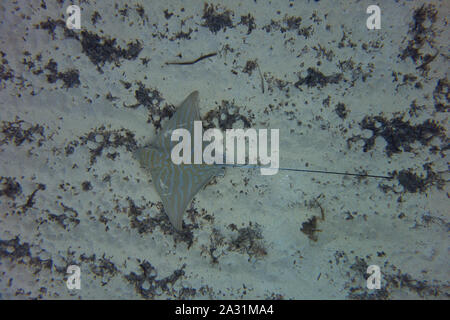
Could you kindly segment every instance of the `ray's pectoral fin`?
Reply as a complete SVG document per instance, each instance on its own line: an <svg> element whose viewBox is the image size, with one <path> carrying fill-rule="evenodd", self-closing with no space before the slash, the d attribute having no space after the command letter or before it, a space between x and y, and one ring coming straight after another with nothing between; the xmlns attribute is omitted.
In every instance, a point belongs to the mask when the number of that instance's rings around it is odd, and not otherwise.
<svg viewBox="0 0 450 320"><path fill-rule="evenodd" d="M194 91L185 99L177 109L174 115L172 116L156 138L154 142L155 147L166 152L171 150L176 143L176 142L171 141L171 137L173 130L181 128L187 129L192 135L193 133L194 121L200 120L199 109L199 95L198 91Z"/></svg>
<svg viewBox="0 0 450 320"><path fill-rule="evenodd" d="M166 168L149 168L152 175L155 187L162 200L165 211L174 227L180 232L182 229L182 222L184 213L186 208L198 191L212 179L216 175L221 171L220 167L201 165L175 165L168 161Z"/></svg>

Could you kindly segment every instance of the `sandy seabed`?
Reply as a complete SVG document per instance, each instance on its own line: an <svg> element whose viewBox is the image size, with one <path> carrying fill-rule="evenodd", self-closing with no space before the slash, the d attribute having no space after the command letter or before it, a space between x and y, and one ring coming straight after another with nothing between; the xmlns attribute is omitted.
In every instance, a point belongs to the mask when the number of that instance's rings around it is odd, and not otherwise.
<svg viewBox="0 0 450 320"><path fill-rule="evenodd" d="M448 4L444 1L381 1L381 30L368 30L366 26L368 1L213 1L81 1L81 30L69 30L66 25L68 1L4 1L0 6L0 126L0 298L5 299L437 299L449 297L448 146L447 136L449 103ZM194 89L200 92L200 112L206 127L231 128L280 128L280 163L282 167L394 176L392 180L281 171L275 176L262 176L259 170L229 168L197 194L184 216L184 232L173 230L150 178L131 154L137 147L149 143L174 111L176 106ZM377 264L381 272L381 289L366 289L367 267ZM80 266L81 290L69 290L66 285L68 265ZM170 64L166 62L192 62L209 53L217 53L191 64Z"/></svg>

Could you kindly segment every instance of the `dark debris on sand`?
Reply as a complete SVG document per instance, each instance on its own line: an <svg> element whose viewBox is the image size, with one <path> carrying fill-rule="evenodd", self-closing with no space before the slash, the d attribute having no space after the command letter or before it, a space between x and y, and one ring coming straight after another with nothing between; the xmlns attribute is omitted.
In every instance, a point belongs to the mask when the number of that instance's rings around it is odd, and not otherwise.
<svg viewBox="0 0 450 320"><path fill-rule="evenodd" d="M135 92L135 97L137 101L135 104L129 105L123 104L124 107L129 108L136 108L142 105L148 110L148 122L153 124L156 130L161 130L161 123L164 119L172 117L175 112L175 106L166 104L164 107L161 107L161 103L164 99L161 94L157 89L151 88L147 88L142 82L138 81L138 88Z"/></svg>
<svg viewBox="0 0 450 320"><path fill-rule="evenodd" d="M429 119L420 124L415 125L403 120L403 116L399 116L392 119L387 119L381 116L366 116L360 124L361 129L366 129L372 131L372 136L368 138L363 138L359 136L348 139L348 142L361 139L364 141L363 151L366 152L374 148L376 137L382 137L387 143L385 150L389 157L393 155L391 154L403 152L401 151L409 152L413 151L411 144L418 142L426 146L434 137L438 137L444 140L445 134L445 129L436 122L435 120Z"/></svg>
<svg viewBox="0 0 450 320"><path fill-rule="evenodd" d="M105 37L101 37L94 33L82 30L81 35L81 43L83 52L88 56L92 63L96 65L100 72L102 67L106 62L110 63L114 62L118 65L121 58L129 60L133 60L137 58L143 47L141 43L137 40L128 43L126 50L115 44L117 39Z"/></svg>
<svg viewBox="0 0 450 320"><path fill-rule="evenodd" d="M124 276L126 280L130 283L134 285L136 292L146 299L153 299L163 294L164 293L171 296L175 293L173 287L173 285L185 274L184 270L185 266L184 264L180 269L174 270L172 274L164 278L157 279L158 275L157 269L148 262L144 260L139 266L141 270L139 274L132 272ZM172 285L169 288L168 284Z"/></svg>
<svg viewBox="0 0 450 320"><path fill-rule="evenodd" d="M222 29L226 30L226 27L233 27L231 16L235 14L231 11L225 9L220 13L215 10L219 10L218 6L214 7L214 5L205 3L204 6L203 14L202 18L205 22L201 25L210 29L210 31L215 34Z"/></svg>
<svg viewBox="0 0 450 320"><path fill-rule="evenodd" d="M51 18L46 18L48 19L34 26L38 29L47 30L54 40L55 36L55 31L57 27L63 28L65 38L72 38L79 41L82 47L82 51L90 60L96 66L98 71L102 72L101 68L106 62L120 65L120 59L133 60L137 58L143 47L142 43L138 40L128 42L126 49L122 48L116 44L116 39L105 36L100 36L92 32L84 30L81 31L80 35L72 30L68 29L64 20L61 19L55 20ZM94 22L96 22L100 15L93 16Z"/></svg>
<svg viewBox="0 0 450 320"><path fill-rule="evenodd" d="M256 25L254 21L254 17L249 13L249 14L242 16L241 15L241 19L239 23L240 25L244 25L247 26L247 35L251 34L251 33L256 27Z"/></svg>
<svg viewBox="0 0 450 320"><path fill-rule="evenodd" d="M443 189L445 182L438 173L434 172L430 164L426 164L422 167L427 171L425 176L414 173L412 169L398 171L394 171L393 176L398 179L399 184L403 186L405 192L415 193L419 191L420 192L424 192L430 187L435 185L439 189Z"/></svg>
<svg viewBox="0 0 450 320"><path fill-rule="evenodd" d="M41 146L43 141L45 140L44 131L44 127L38 124L32 125L27 129L22 129L23 120L18 120L10 122L6 121L3 121L1 131L3 135L3 139L0 140L0 146L4 144L14 143L15 146L19 146L26 141L27 142L32 142L35 140L35 136L38 135L41 137L37 142L37 146Z"/></svg>
<svg viewBox="0 0 450 320"><path fill-rule="evenodd" d="M50 72L47 75L47 81L50 83L54 83L58 80L62 80L64 84L63 85L64 88L68 88L77 87L80 85L79 75L79 71L76 69L70 69L64 72L58 72L57 63L52 59L50 59L47 64L44 68Z"/></svg>
<svg viewBox="0 0 450 320"><path fill-rule="evenodd" d="M7 54L2 51L0 51L1 58L0 63L0 80L1 80L6 81L14 78L14 71L10 68L8 64L8 60L5 58Z"/></svg>
<svg viewBox="0 0 450 320"><path fill-rule="evenodd" d="M164 100L160 92L156 89L150 88L146 88L142 82L138 81L137 83L139 88L135 92L135 97L138 102L132 105L128 105L124 104L124 107L131 108L136 108L141 105L149 109L153 109L159 107L160 103Z"/></svg>
<svg viewBox="0 0 450 320"><path fill-rule="evenodd" d="M345 104L344 104L340 102L340 103L337 104L335 110L336 114L342 119L344 119L346 118L348 114L348 110L346 108Z"/></svg>
<svg viewBox="0 0 450 320"><path fill-rule="evenodd" d="M243 73L247 73L250 77L252 74L254 69L255 70L258 66L258 64L256 60L248 60L246 63L246 64L242 71Z"/></svg>
<svg viewBox="0 0 450 320"><path fill-rule="evenodd" d="M401 291L402 293L412 297L413 292L420 298L441 297L448 297L448 284L437 281L430 282L422 279L417 279L409 274L402 271L400 267L394 265L386 260L383 265L383 278L386 284L380 290L372 290L367 288L366 281L368 277L367 270L368 265L373 264L374 260L371 255L367 255L364 259L355 255L355 262L349 268L349 272L346 276L350 276L350 282L345 286L349 289L347 298L357 300L387 300L392 299L392 293L396 291ZM364 279L364 285L361 285L361 279Z"/></svg>
<svg viewBox="0 0 450 320"><path fill-rule="evenodd" d="M301 86L306 84L309 87L323 87L327 85L328 84L335 84L339 82L342 78L342 74L335 74L327 76L325 75L321 72L313 68L308 68L307 71L307 76L303 78L299 76L299 80L293 85L297 88L300 89Z"/></svg>
<svg viewBox="0 0 450 320"><path fill-rule="evenodd" d="M133 133L127 129L109 130L102 126L88 133L80 138L80 144L76 140L69 142L65 149L67 155L73 154L74 150L79 144L84 145L89 141L95 144L95 147L89 150L90 154L90 163L91 165L95 163L98 156L101 156L105 148L117 148L122 146L126 148L127 151L131 152L137 149L137 144Z"/></svg>
<svg viewBox="0 0 450 320"><path fill-rule="evenodd" d="M450 88L448 79L447 78L443 78L438 80L435 88L433 92L433 98L435 102L435 110L438 112L449 112L450 110L450 92L449 88Z"/></svg>
<svg viewBox="0 0 450 320"><path fill-rule="evenodd" d="M49 17L48 17L46 21L43 21L36 25L35 26L36 29L40 29L45 30L52 36L52 40L56 39L55 38L56 32L55 33L56 27L60 27L64 29L64 36L68 38L72 38L79 39L78 34L74 31L70 29L67 28L66 23L65 21L61 19L55 20Z"/></svg>
<svg viewBox="0 0 450 320"><path fill-rule="evenodd" d="M1 182L3 188L0 191L0 196L5 196L10 198L14 200L16 196L22 193L22 188L19 182L17 182L15 177L2 177L4 176L0 177L0 184Z"/></svg>
<svg viewBox="0 0 450 320"><path fill-rule="evenodd" d="M39 273L43 269L51 270L54 262L50 259L43 260L38 256L32 255L31 245L28 243L20 240L19 236L16 236L14 239L6 240L0 239L0 259L8 260L17 264L27 265L36 269L34 272L35 275Z"/></svg>
<svg viewBox="0 0 450 320"><path fill-rule="evenodd" d="M410 28L408 32L412 37L412 39L408 41L407 47L403 50L399 56L403 60L409 57L416 63L420 62L424 65L429 63L432 56L430 53L424 54L422 50L426 43L430 44L432 47L434 34L433 26L436 21L437 11L432 3L427 5L423 4L422 6L414 11L413 18L413 23L410 24Z"/></svg>
<svg viewBox="0 0 450 320"><path fill-rule="evenodd" d="M233 128L233 125L239 121L242 121L244 128L250 128L254 119L254 115L249 113L249 116L247 117L240 113L241 108L224 99L218 109L217 108L208 112L205 116L203 120L205 124L205 128L212 128L216 127L215 122L216 120L219 128L223 130L229 129Z"/></svg>
<svg viewBox="0 0 450 320"><path fill-rule="evenodd" d="M237 232L237 235L231 239L229 243L228 250L248 254L249 258L249 262L253 258L259 258L263 256L267 255L267 250L265 246L264 239L262 233L261 226L257 223L249 222L248 226L240 228L233 224L229 225L229 229L233 231Z"/></svg>

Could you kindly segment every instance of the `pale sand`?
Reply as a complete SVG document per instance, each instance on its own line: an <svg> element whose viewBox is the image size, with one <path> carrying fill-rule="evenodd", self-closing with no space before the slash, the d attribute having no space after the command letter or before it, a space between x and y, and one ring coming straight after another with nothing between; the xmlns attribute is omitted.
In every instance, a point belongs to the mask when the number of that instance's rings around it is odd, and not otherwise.
<svg viewBox="0 0 450 320"><path fill-rule="evenodd" d="M359 127L363 117L381 115L388 120L405 113L404 120L419 125L432 118L447 127L447 113L435 111L437 80L447 78L449 28L444 26L449 10L442 2L434 1L437 10L434 42L419 48L420 55L439 53L424 76L410 57L398 57L408 44L414 11L422 6L418 0L383 5L381 30L367 30L365 24L368 1L313 2L295 3L272 1L226 2L233 26L214 33L206 27L201 2L159 1L152 5L142 2L145 14L141 19L134 2L118 1L118 9L93 1L82 5L82 28L103 37L116 38L116 46L123 48L136 39L143 45L136 59L118 59L120 64L105 62L102 75L83 51L79 40L65 37L63 26L55 26L54 36L33 26L48 19L60 20L68 6L47 2L44 10L39 1L1 4L0 47L4 55L0 94L2 127L18 118L24 130L37 124L44 128L42 137L38 131L18 146L3 132L0 138L9 142L0 146L0 175L20 184L21 192L2 186L14 194L0 196L0 292L3 299L117 298L258 299L414 298L441 299L448 297L448 187L427 186L422 192L406 192L397 179L387 181L318 174L280 172L275 176L261 176L259 170L230 169L196 196L191 211L183 217L190 230L189 240L177 235L162 212L157 194L148 177L127 149L134 140L107 146L91 165L89 151L102 144L101 134L84 144L80 138L105 125L104 132L123 129L134 134L138 146L150 142L156 130L147 122L149 111L142 105L134 109L123 106L135 104L138 83L161 94L160 107L179 104L191 91L199 90L202 117L226 101L240 107L239 113L249 119L253 128L280 128L280 166L350 172L365 170L371 175L411 169L416 175L426 174L423 164L431 163L433 173L447 170L447 151L430 152L430 146L445 147L445 138L436 137L426 146L417 141L411 144L412 150L386 155L386 140L378 136L372 149L363 153L363 139L347 142L352 136L370 137L372 132ZM63 89L63 79L49 84L45 67L52 58L57 64L57 73L78 69L80 85ZM322 86L293 86L312 67L328 76L342 72L342 80ZM366 266L379 265L382 271L381 290L366 290ZM81 267L81 290L68 290L65 283L67 266L73 264ZM311 240L301 229L303 223L324 213ZM219 54L192 65L164 65L168 61L188 61L212 52ZM264 76L264 94L258 69L244 74L245 63L256 59ZM249 35L247 26L239 22L250 12L256 26ZM334 109L343 102L348 115L342 120ZM172 39L178 32L191 30L190 39ZM412 102L425 107L414 115L408 113ZM300 27L286 23L288 17L302 17ZM448 104L448 85L437 99ZM354 65L340 70L339 63L351 59ZM95 10L102 16L94 26L91 19ZM403 84L405 74L418 77ZM235 121L233 128L243 128L243 121ZM132 203L141 210L139 217L132 209ZM71 141L81 143L70 152ZM129 4L125 17L118 12ZM23 64L23 59L34 61L34 66ZM309 38L303 35L311 25ZM14 76L6 80L9 68ZM128 90L120 81L132 84ZM118 99L107 99L108 92ZM380 185L392 188L383 192ZM428 29L431 18L423 23Z"/></svg>

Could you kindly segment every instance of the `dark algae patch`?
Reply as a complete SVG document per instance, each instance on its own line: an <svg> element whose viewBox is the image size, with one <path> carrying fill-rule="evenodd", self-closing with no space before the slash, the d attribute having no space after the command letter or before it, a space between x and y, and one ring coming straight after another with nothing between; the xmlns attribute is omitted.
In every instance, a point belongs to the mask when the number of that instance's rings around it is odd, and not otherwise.
<svg viewBox="0 0 450 320"><path fill-rule="evenodd" d="M267 253L263 240L262 230L259 224L250 222L247 227L238 228L233 224L229 226L230 229L238 233L236 236L232 238L228 248L230 250L248 254L249 260L253 257L261 257L266 255Z"/></svg>
<svg viewBox="0 0 450 320"><path fill-rule="evenodd" d="M64 20L54 20L51 18L47 18L47 21L43 21L39 24L35 26L38 29L47 30L54 40L56 27L60 27L64 29L64 36L67 38L72 38L78 40L82 46L82 50L94 65L96 65L98 71L102 72L101 68L106 62L110 63L114 62L116 65L120 65L120 59L133 60L137 58L143 47L141 43L137 40L132 41L127 43L127 49L122 48L116 44L116 39L105 36L100 36L92 32L84 30L81 31L80 35L67 28ZM92 17L92 21L94 25L101 16L95 11Z"/></svg>
<svg viewBox="0 0 450 320"><path fill-rule="evenodd" d="M133 60L137 58L143 47L141 43L137 40L128 43L126 50L115 44L117 39L105 37L101 37L94 33L82 30L81 34L81 43L83 52L88 56L92 63L96 65L99 71L106 62L119 64L119 60L121 59Z"/></svg>
<svg viewBox="0 0 450 320"><path fill-rule="evenodd" d="M342 78L342 74L335 74L327 76L325 75L321 72L313 68L309 68L308 67L307 72L308 73L306 77L300 77L299 75L299 79L294 85L295 87L299 89L302 85L306 85L309 87L323 87L327 85L328 84L334 83L335 84L339 82Z"/></svg>
<svg viewBox="0 0 450 320"><path fill-rule="evenodd" d="M193 31L193 29L192 28L188 28L190 29L186 32L182 31L177 32L174 36L170 38L170 40L181 39L185 39L189 40L191 39L191 35Z"/></svg>
<svg viewBox="0 0 450 320"><path fill-rule="evenodd" d="M229 10L221 10L218 6L214 7L214 5L205 3L204 6L203 14L202 18L205 22L201 25L208 28L212 33L216 33L222 29L226 30L226 27L233 27L231 16L234 14ZM220 13L217 11L223 11Z"/></svg>
<svg viewBox="0 0 450 320"><path fill-rule="evenodd" d="M432 61L433 54L427 53L425 54L421 51L428 42L432 47L434 34L433 25L436 21L437 12L433 4L425 5L424 3L420 8L416 9L413 14L413 21L410 25L410 29L408 33L412 36L412 39L408 41L407 47L401 52L400 57L403 60L409 57L416 63L422 63L421 67L422 69Z"/></svg>
<svg viewBox="0 0 450 320"><path fill-rule="evenodd" d="M132 105L128 105L124 104L124 107L131 108L136 108L141 105L146 107L150 109L158 108L160 104L163 99L159 91L155 89L150 88L146 88L142 82L137 83L139 87L135 92L135 97L137 101L138 102Z"/></svg>
<svg viewBox="0 0 450 320"><path fill-rule="evenodd" d="M317 228L317 224L318 218L315 216L313 216L313 217L302 223L302 227L301 227L300 231L307 235L310 240L317 241L318 239L316 232L320 231L321 230Z"/></svg>
<svg viewBox="0 0 450 320"><path fill-rule="evenodd" d="M343 103L338 103L336 106L335 111L337 114L341 119L345 119L347 117L348 111Z"/></svg>
<svg viewBox="0 0 450 320"><path fill-rule="evenodd" d="M231 102L223 100L221 104L217 110L217 108L208 112L203 119L206 123L206 128L211 128L216 127L215 121L217 121L219 128L223 130L231 129L236 122L242 121L244 128L250 128L252 124L252 120L254 115L250 114L248 118L240 113L240 107L236 106Z"/></svg>
<svg viewBox="0 0 450 320"><path fill-rule="evenodd" d="M50 212L48 212L48 220L54 222L62 228L67 231L69 231L80 223L80 219L78 219L79 215L77 211L74 209L65 205L63 202L58 203L62 209L63 213L59 214L55 214Z"/></svg>
<svg viewBox="0 0 450 320"><path fill-rule="evenodd" d="M22 193L22 189L20 184L16 180L16 178L12 177L2 177L4 176L0 177L1 188L0 192L0 196L5 196L15 200L16 196Z"/></svg>
<svg viewBox="0 0 450 320"><path fill-rule="evenodd" d="M419 298L448 297L448 285L437 281L430 282L426 280L417 279L411 275L403 271L398 267L387 261L384 262L382 272L382 287L378 290L369 290L365 285L368 278L366 271L368 266L372 264L370 255L362 259L355 255L355 262L348 267L349 271L347 274L350 278L347 284L348 288L347 298L357 300L387 300L392 299L392 294L397 291L407 292L409 296L415 293Z"/></svg>
<svg viewBox="0 0 450 320"><path fill-rule="evenodd" d="M42 22L35 27L38 29L42 29L47 30L49 34L51 34L54 40L56 27L60 27L64 29L64 34L66 37L73 38L80 41L83 49L86 54L95 65L100 66L107 62L117 61L118 58L135 59L142 49L142 46L138 40L127 44L127 49L123 49L116 45L116 39L107 37L101 37L94 33L88 31L82 30L80 34L81 38L71 30L67 29L65 22L62 20L54 20L48 17L47 21ZM93 23L96 23L101 16L96 11L92 17Z"/></svg>
<svg viewBox="0 0 450 320"><path fill-rule="evenodd" d="M169 20L173 15L173 12L169 12L167 8L165 11L164 9L164 15L165 19Z"/></svg>
<svg viewBox="0 0 450 320"><path fill-rule="evenodd" d="M139 88L135 92L135 97L137 101L135 104L129 105L123 104L124 107L129 108L136 108L142 105L148 110L148 122L153 124L156 129L157 130L161 129L161 121L172 116L175 111L175 106L166 104L162 109L161 103L164 99L161 94L157 89L144 87L146 86L139 81L137 82Z"/></svg>
<svg viewBox="0 0 450 320"><path fill-rule="evenodd" d="M424 146L429 146L433 138L439 138L445 147L433 146L429 147L431 152L436 152L445 148L447 144L445 130L437 121L430 119L418 124L412 124L408 121L403 120L403 116L398 116L392 119L387 119L381 116L366 116L360 124L361 129L366 129L372 131L372 136L368 138L364 138L360 136L354 136L348 139L348 143L359 140L364 140L363 151L366 152L372 150L378 137L382 137L386 141L385 151L388 157L401 152L416 152L412 145L417 142ZM433 171L431 162L423 165L426 175L417 175L411 168L399 171L394 171L391 175L403 188L404 192L413 193L426 191L430 186L436 186L441 190L445 182L440 174ZM392 188L384 185L379 185L384 191L393 190Z"/></svg>
<svg viewBox="0 0 450 320"><path fill-rule="evenodd" d="M299 29L301 25L302 19L301 17L297 17L292 16L288 17L285 17L284 21L287 26L287 29L290 30L297 30Z"/></svg>
<svg viewBox="0 0 450 320"><path fill-rule="evenodd" d="M96 148L90 149L91 157L91 164L95 163L97 157L100 156L105 148L117 148L121 146L125 147L127 151L131 151L135 150L136 146L136 142L133 133L126 129L114 130L113 131L107 130L103 127L97 129L85 136L80 139L84 145L88 140L97 144ZM97 136L101 136L100 142L97 142Z"/></svg>
<svg viewBox="0 0 450 320"><path fill-rule="evenodd" d="M77 226L80 222L81 221L75 217L77 216L67 215L64 213L57 215L59 214L48 213L48 220L55 223L65 230L70 231L72 227Z"/></svg>
<svg viewBox="0 0 450 320"><path fill-rule="evenodd" d="M251 34L251 33L256 27L256 25L254 21L254 17L249 13L248 15L241 16L241 20L239 23L239 24L247 26L248 30L247 31L247 35Z"/></svg>
<svg viewBox="0 0 450 320"><path fill-rule="evenodd" d="M435 110L438 112L449 112L450 108L450 95L449 84L448 79L444 78L443 79L439 79L435 88L433 92L433 98L435 102Z"/></svg>
<svg viewBox="0 0 450 320"><path fill-rule="evenodd" d="M132 272L124 276L126 280L130 283L134 285L136 292L146 299L152 299L164 293L172 296L174 289L169 287L168 284L171 284L171 287L185 274L184 270L185 266L184 264L180 269L174 270L172 274L164 278L157 279L158 275L156 268L151 265L148 261L143 261L140 265L141 272L139 274Z"/></svg>
<svg viewBox="0 0 450 320"><path fill-rule="evenodd" d="M426 164L423 166L426 172L426 176L420 175L420 176L415 173L410 169L406 170L396 171L393 173L394 177L398 179L399 184L402 185L405 191L410 193L423 192L431 186L436 185L440 190L445 186L445 181L441 178L439 174L433 171L430 164Z"/></svg>
<svg viewBox="0 0 450 320"><path fill-rule="evenodd" d="M1 80L6 81L14 78L14 71L10 68L8 64L8 60L4 57L6 57L6 54L4 52L0 51L1 56L0 71L0 80Z"/></svg>
<svg viewBox="0 0 450 320"><path fill-rule="evenodd" d="M448 283L437 281L430 282L426 280L419 279L403 271L397 266L391 263L388 258L388 254L383 251L377 251L376 254L369 254L363 257L356 255L351 250L349 255L343 251L336 251L334 255L335 261L330 260L329 263L342 268L342 273L347 279L345 286L347 293L347 298L357 300L388 300L394 298L396 292L401 292L408 295L409 298L413 298L415 293L419 298L432 297L448 297ZM376 290L366 288L369 275L366 269L371 265L377 265L382 266L381 269L382 276L381 281L381 288Z"/></svg>
<svg viewBox="0 0 450 320"><path fill-rule="evenodd" d="M320 217L315 215L310 218L305 222L302 223L302 227L300 229L301 232L308 236L309 239L316 242L318 238L317 232L322 232L318 227L318 221L325 221L325 212L322 206L318 200L324 196L320 194L320 196L309 201L305 201L305 205L309 210L316 209L320 209Z"/></svg>
<svg viewBox="0 0 450 320"><path fill-rule="evenodd" d="M102 18L98 11L94 11L94 12L91 17L91 21L94 26L98 21L102 19Z"/></svg>
<svg viewBox="0 0 450 320"><path fill-rule="evenodd" d="M302 19L300 16L296 17L297 16L291 16L285 15L282 20L277 20L271 19L271 23L262 27L262 29L269 33L273 31L280 31L281 33L290 32L294 32L296 31L298 35L304 36L306 39L312 35L314 31L312 26L301 27Z"/></svg>
<svg viewBox="0 0 450 320"><path fill-rule="evenodd" d="M387 144L385 148L386 153L390 156L395 153L399 153L403 151L408 152L413 152L412 144L417 141L426 146L434 137L438 137L442 139L445 137L445 129L436 122L436 121L429 119L420 124L413 125L409 121L404 121L402 115L389 120L381 116L366 116L360 124L361 129L366 129L372 131L372 136L368 138L356 137L351 138L348 140L360 139L364 140L363 152L366 152L374 148L376 137L381 137L385 140Z"/></svg>
<svg viewBox="0 0 450 320"><path fill-rule="evenodd" d="M56 27L62 27L64 31L63 35L67 38L73 38L79 40L79 37L77 33L73 30L67 28L66 23L65 21L61 19L55 20L49 17L48 16L46 21L43 21L38 24L34 27L37 29L47 30L48 34L52 36L52 40L56 39L55 38L56 32Z"/></svg>
<svg viewBox="0 0 450 320"><path fill-rule="evenodd" d="M134 137L134 133L126 129L108 130L103 126L102 127L97 128L83 136L79 138L79 143L76 139L68 143L65 148L65 152L66 156L70 156L75 152L75 148L81 145L86 145L88 141L94 144L94 147L89 149L90 155L90 163L91 165L95 163L98 157L102 155L104 149L111 148L115 149L123 146L127 151L131 152L135 150L137 145Z"/></svg>
<svg viewBox="0 0 450 320"><path fill-rule="evenodd" d="M413 193L417 192L418 190L422 191L425 189L426 183L426 179L421 178L417 174L413 173L411 169L407 170L403 170L396 174L397 177L399 182L404 188L406 190Z"/></svg>
<svg viewBox="0 0 450 320"><path fill-rule="evenodd" d="M45 190L46 189L46 185L42 184L38 184L36 188L27 198L27 200L25 204L21 206L23 210L22 212L24 213L26 212L28 208L32 208L34 205L34 198L37 192L41 190Z"/></svg>
<svg viewBox="0 0 450 320"><path fill-rule="evenodd" d="M253 72L258 66L256 60L248 60L242 72L246 73L250 76L251 76Z"/></svg>
<svg viewBox="0 0 450 320"><path fill-rule="evenodd" d="M58 80L62 80L64 84L63 85L64 88L68 88L77 87L80 85L79 75L79 71L76 69L71 69L64 72L58 72L57 63L52 59L50 59L47 64L44 68L50 72L46 75L48 83L54 83Z"/></svg>
<svg viewBox="0 0 450 320"><path fill-rule="evenodd" d="M220 264L220 258L225 255L227 251L232 251L240 254L244 254L248 256L248 260L249 262L254 259L260 259L267 255L267 250L263 235L261 226L257 223L248 222L250 223L246 226L243 224L240 228L234 224L230 224L227 228L231 231L231 235L226 236L218 229L213 227L210 237L209 245L202 245L202 254L210 258L211 264Z"/></svg>
<svg viewBox="0 0 450 320"><path fill-rule="evenodd" d="M79 71L75 69L71 69L65 72L59 72L58 75L58 79L63 81L63 87L67 88L78 87L80 84L79 75Z"/></svg>
<svg viewBox="0 0 450 320"><path fill-rule="evenodd" d="M21 241L18 235L14 238L9 240L4 240L0 239L0 258L14 262L18 264L28 265L36 269L35 274L39 273L43 269L51 269L53 265L52 259L42 260L40 257L32 255L31 250L31 246L29 243Z"/></svg>
<svg viewBox="0 0 450 320"><path fill-rule="evenodd" d="M87 256L83 254L79 256L79 260L84 264L86 264L94 275L95 280L98 276L102 280L101 282L102 286L108 284L111 278L119 274L120 272L115 264L104 254L98 259L95 254L90 255L92 256Z"/></svg>
<svg viewBox="0 0 450 320"><path fill-rule="evenodd" d="M0 140L0 146L4 144L14 143L15 146L19 146L26 142L33 142L37 134L41 137L37 143L39 147L45 139L44 132L44 127L38 124L32 125L27 129L23 129L22 126L25 122L22 120L18 120L11 122L3 121L1 131L3 135L3 139Z"/></svg>
<svg viewBox="0 0 450 320"><path fill-rule="evenodd" d="M93 187L92 186L90 182L88 181L84 181L83 183L82 181L81 187L82 185L82 190L84 191L88 191L92 190Z"/></svg>
<svg viewBox="0 0 450 320"><path fill-rule="evenodd" d="M59 20L55 20L49 17L48 16L47 21L43 21L39 23L39 24L35 26L38 30L39 29L47 30L49 35L51 35L53 40L55 39L55 30L57 26L64 28L66 28L66 25L64 21L60 19Z"/></svg>

